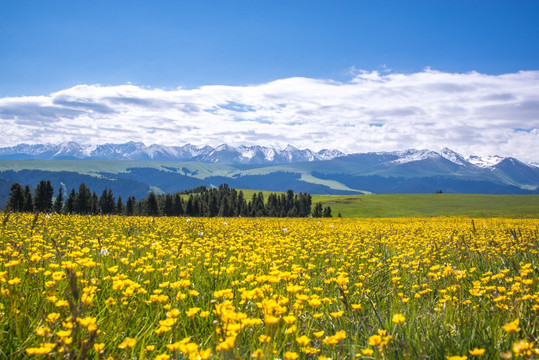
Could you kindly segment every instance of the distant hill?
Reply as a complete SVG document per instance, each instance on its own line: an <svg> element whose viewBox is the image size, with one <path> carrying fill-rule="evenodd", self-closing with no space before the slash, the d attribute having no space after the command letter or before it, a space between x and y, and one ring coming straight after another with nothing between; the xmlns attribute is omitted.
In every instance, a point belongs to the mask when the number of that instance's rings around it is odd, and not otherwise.
<svg viewBox="0 0 539 360"><path fill-rule="evenodd" d="M147 147L140 143L129 143L117 145L102 145L91 150L74 143L68 143L61 146L35 145L23 145L0 149L0 158L10 160L0 160L0 203L7 199L6 189L14 182L35 186L42 178L51 180L56 190L61 185L67 192L84 182L99 193L110 186L114 193L126 198L131 195L141 199L151 190L171 193L203 185L210 187L225 183L235 188L281 191L307 192L313 194L411 193L433 193L439 190L445 193L513 194L539 194L539 167L524 163L514 158L491 157L485 158L474 156L466 158L448 148L438 152L427 150L410 150L394 152L376 152L345 155L337 150L316 152L289 147L279 151L261 147L245 147L235 148L225 145L216 148L183 146L189 155L186 160L155 160L165 157L164 152L154 145ZM94 159L98 152L103 159ZM89 155L84 158L81 153Z"/></svg>

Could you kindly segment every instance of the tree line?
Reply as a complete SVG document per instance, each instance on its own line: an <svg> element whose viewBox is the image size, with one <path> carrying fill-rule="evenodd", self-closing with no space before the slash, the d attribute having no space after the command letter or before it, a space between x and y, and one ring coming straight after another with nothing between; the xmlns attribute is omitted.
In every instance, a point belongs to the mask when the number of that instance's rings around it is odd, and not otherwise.
<svg viewBox="0 0 539 360"><path fill-rule="evenodd" d="M156 194L152 190L147 197L137 201L134 196L129 196L125 204L121 196L115 197L111 189L105 189L100 196L82 182L77 191L73 188L66 197L61 186L56 195L50 181L41 180L33 191L28 185L23 187L20 183L12 183L8 204L11 211L16 212L52 212L70 214L96 215L101 214L113 214L131 216L188 216L213 217L217 216L226 217L332 217L331 208L318 203L313 206L311 195L306 193L295 193L291 190L280 194L270 193L265 201L263 192L253 193L251 199L246 199L242 191L238 191L225 184L209 189L204 186L172 194Z"/></svg>

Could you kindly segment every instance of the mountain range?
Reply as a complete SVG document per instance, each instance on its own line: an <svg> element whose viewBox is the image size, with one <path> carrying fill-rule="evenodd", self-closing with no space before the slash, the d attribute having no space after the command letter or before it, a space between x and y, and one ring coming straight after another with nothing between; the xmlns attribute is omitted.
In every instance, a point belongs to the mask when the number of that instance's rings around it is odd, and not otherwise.
<svg viewBox="0 0 539 360"><path fill-rule="evenodd" d="M527 164L511 157L490 156L486 157L473 156L465 157L449 149L438 151L409 149L404 151L345 154L337 150L324 150L317 152L306 149L301 150L289 145L281 150L260 146L237 146L221 145L217 147L186 145L174 147L154 145L148 146L135 142L87 146L70 142L56 145L30 145L22 144L12 147L0 148L0 202L5 200L11 183L17 182L34 186L42 179L50 179L55 187L61 186L68 192L83 182L98 193L109 187L123 198L132 195L138 198L145 197L150 190L172 193L202 185L210 187L226 183L231 187L264 190L306 192L317 194L420 193L432 193L440 190L449 193L516 194L539 194L539 166L532 164Z"/></svg>
<svg viewBox="0 0 539 360"><path fill-rule="evenodd" d="M262 146L244 146L234 147L224 144L217 147L203 146L199 147L189 144L181 146L165 146L153 144L148 146L141 142L129 142L121 144L82 145L72 141L59 144L39 144L35 145L21 144L11 147L0 148L0 159L6 160L131 160L178 161L198 161L208 163L246 164L274 164L310 161L330 160L345 154L337 150L322 150L318 152L314 152L308 149L301 150L289 145L285 149L279 150Z"/></svg>

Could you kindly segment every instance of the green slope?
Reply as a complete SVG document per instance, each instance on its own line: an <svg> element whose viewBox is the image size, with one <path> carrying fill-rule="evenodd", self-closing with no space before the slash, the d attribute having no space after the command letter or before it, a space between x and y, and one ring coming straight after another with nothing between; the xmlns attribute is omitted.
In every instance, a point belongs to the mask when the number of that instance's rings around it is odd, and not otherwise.
<svg viewBox="0 0 539 360"><path fill-rule="evenodd" d="M335 217L339 212L344 217L361 217L438 216L513 217L539 218L539 195L492 195L458 194L381 194L377 195L351 196L347 195L313 195L313 203L322 202L324 206L330 206Z"/></svg>
<svg viewBox="0 0 539 360"><path fill-rule="evenodd" d="M77 172L81 174L98 176L101 172L116 174L125 172L130 168L152 168L164 171L175 172L183 174L182 168L189 169L190 176L201 179L211 176L231 176L239 172L235 167L226 165L195 162L155 161L108 160L0 160L0 171L7 170L11 170L15 171L26 170L61 171Z"/></svg>

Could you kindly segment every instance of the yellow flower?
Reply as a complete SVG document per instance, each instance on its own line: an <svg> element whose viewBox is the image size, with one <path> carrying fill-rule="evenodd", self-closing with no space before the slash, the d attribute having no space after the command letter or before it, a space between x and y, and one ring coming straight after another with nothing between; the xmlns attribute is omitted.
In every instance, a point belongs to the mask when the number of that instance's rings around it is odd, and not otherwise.
<svg viewBox="0 0 539 360"><path fill-rule="evenodd" d="M530 356L535 353L535 354L539 354L539 351L533 347L533 343L531 343L526 340L522 340L515 342L513 345L513 350L516 356Z"/></svg>
<svg viewBox="0 0 539 360"><path fill-rule="evenodd" d="M375 346L379 345L382 341L382 337L379 335L373 335L369 337L369 345L371 346Z"/></svg>
<svg viewBox="0 0 539 360"><path fill-rule="evenodd" d="M21 280L21 279L17 277L9 280L8 279L8 284L11 285L15 285L20 284Z"/></svg>
<svg viewBox="0 0 539 360"><path fill-rule="evenodd" d="M519 319L517 319L512 322L506 324L502 326L504 330L508 333L515 333L520 331L519 324Z"/></svg>
<svg viewBox="0 0 539 360"><path fill-rule="evenodd" d="M96 352L99 352L103 350L105 346L105 344L103 343L95 343L93 347Z"/></svg>
<svg viewBox="0 0 539 360"><path fill-rule="evenodd" d="M339 318L343 315L344 311L340 311L338 312L331 312L330 315L334 318Z"/></svg>
<svg viewBox="0 0 539 360"><path fill-rule="evenodd" d="M254 351L251 356L252 358L261 359L264 357L264 354L262 350L260 349L258 349Z"/></svg>
<svg viewBox="0 0 539 360"><path fill-rule="evenodd" d="M46 321L49 323L53 323L59 319L60 315L59 313L52 313L48 314Z"/></svg>
<svg viewBox="0 0 539 360"><path fill-rule="evenodd" d="M292 324L296 321L296 317L292 315L288 315L290 316L284 316L283 319L286 324Z"/></svg>
<svg viewBox="0 0 539 360"><path fill-rule="evenodd" d="M45 355L51 352L56 346L56 344L52 343L44 343L38 348L27 348L25 352L29 355Z"/></svg>
<svg viewBox="0 0 539 360"><path fill-rule="evenodd" d="M205 360L209 358L211 355L211 350L209 347L208 349L199 351L198 355L201 360Z"/></svg>
<svg viewBox="0 0 539 360"><path fill-rule="evenodd" d="M300 356L297 353L288 351L284 354L285 359L290 360L295 360Z"/></svg>
<svg viewBox="0 0 539 360"><path fill-rule="evenodd" d="M271 339L271 337L266 335L260 335L258 338L261 343L268 343Z"/></svg>
<svg viewBox="0 0 539 360"><path fill-rule="evenodd" d="M132 338L126 337L123 342L119 345L118 344L118 348L123 349L127 348L131 348L135 346L137 341L135 341L137 340Z"/></svg>
<svg viewBox="0 0 539 360"><path fill-rule="evenodd" d="M325 331L321 330L323 331L314 332L313 335L317 338L321 338L324 334Z"/></svg>
<svg viewBox="0 0 539 360"><path fill-rule="evenodd" d="M361 353L366 356L370 356L373 355L374 351L372 349L366 348L361 350Z"/></svg>
<svg viewBox="0 0 539 360"><path fill-rule="evenodd" d="M397 324L403 323L405 321L405 317L402 314L398 313L393 315L392 321Z"/></svg>
<svg viewBox="0 0 539 360"><path fill-rule="evenodd" d="M310 339L306 336L304 335L297 338L296 339L297 343L300 345L305 346L309 344L310 343Z"/></svg>
<svg viewBox="0 0 539 360"><path fill-rule="evenodd" d="M69 306L69 304L67 300L58 300L57 302L56 300L55 306L58 307L65 307Z"/></svg>
<svg viewBox="0 0 539 360"><path fill-rule="evenodd" d="M290 334L294 333L297 329L296 325L293 325L285 331L286 334Z"/></svg>
<svg viewBox="0 0 539 360"><path fill-rule="evenodd" d="M186 312L187 316L190 318L192 317L201 310L200 308L196 307L192 308L191 308L187 311Z"/></svg>
<svg viewBox="0 0 539 360"><path fill-rule="evenodd" d="M467 356L447 356L446 359L449 360L467 360Z"/></svg>
<svg viewBox="0 0 539 360"><path fill-rule="evenodd" d="M169 360L170 358L170 356L164 353L163 354L157 355L155 359L156 360Z"/></svg>
<svg viewBox="0 0 539 360"><path fill-rule="evenodd" d="M56 332L56 335L60 338L65 338L70 336L72 332L71 330L60 330Z"/></svg>
<svg viewBox="0 0 539 360"><path fill-rule="evenodd" d="M88 317L90 316L83 318L78 318L76 319L78 323L82 326L87 328L90 332L97 330L96 322L96 318L94 317Z"/></svg>
<svg viewBox="0 0 539 360"><path fill-rule="evenodd" d="M325 345L329 346L333 346L337 344L340 341L346 338L346 332L343 330L340 331L335 334L336 335L326 337L322 340Z"/></svg>
<svg viewBox="0 0 539 360"><path fill-rule="evenodd" d="M50 328L48 327L40 327L35 330L35 331L37 335L43 337L47 335L50 331Z"/></svg>
<svg viewBox="0 0 539 360"><path fill-rule="evenodd" d="M179 309L173 308L175 309L172 309L166 313L167 317L174 318L178 317L181 313Z"/></svg>
<svg viewBox="0 0 539 360"><path fill-rule="evenodd" d="M470 355L475 356L480 356L484 354L485 353L485 349L481 349L475 348L473 350L469 350Z"/></svg>

